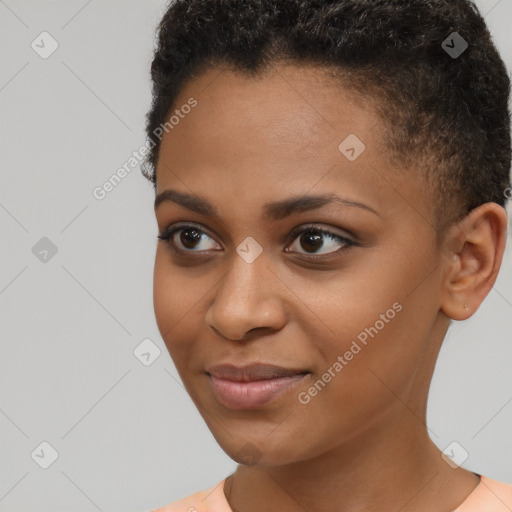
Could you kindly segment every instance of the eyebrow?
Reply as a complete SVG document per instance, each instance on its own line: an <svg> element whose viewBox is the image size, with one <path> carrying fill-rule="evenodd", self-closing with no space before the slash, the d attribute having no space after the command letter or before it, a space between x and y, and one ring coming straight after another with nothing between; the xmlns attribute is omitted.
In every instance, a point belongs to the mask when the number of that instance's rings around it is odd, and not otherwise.
<svg viewBox="0 0 512 512"><path fill-rule="evenodd" d="M277 221L296 213L308 211L319 208L327 204L335 203L339 203L345 206L355 207L369 211L380 217L379 213L369 206L363 203L339 197L335 194L323 194L317 195L294 196L280 201L266 203L264 206L264 214L266 218ZM202 215L218 219L220 218L218 211L209 201L200 196L176 191L177 190L167 189L156 196L154 204L155 211L161 203L168 201L173 202Z"/></svg>

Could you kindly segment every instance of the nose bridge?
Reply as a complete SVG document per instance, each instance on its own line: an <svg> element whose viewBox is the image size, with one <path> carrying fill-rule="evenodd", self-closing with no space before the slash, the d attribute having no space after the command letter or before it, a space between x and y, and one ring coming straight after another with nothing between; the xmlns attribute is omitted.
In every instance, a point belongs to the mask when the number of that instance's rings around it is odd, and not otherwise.
<svg viewBox="0 0 512 512"><path fill-rule="evenodd" d="M256 328L265 328L280 329L285 319L283 305L274 286L273 274L268 265L268 260L262 250L256 255L256 248L250 240L241 243L233 255L229 270L221 280L218 285L214 299L207 312L206 320L208 324L227 338L234 339L240 339L244 337L245 333Z"/></svg>
<svg viewBox="0 0 512 512"><path fill-rule="evenodd" d="M268 292L268 274L272 272L268 267L268 259L261 249L260 254L249 242L242 242L237 248L231 262L230 271L226 276L226 279L221 284L222 292L229 295L233 294L245 301L251 301L263 298L262 293L264 294L266 288Z"/></svg>

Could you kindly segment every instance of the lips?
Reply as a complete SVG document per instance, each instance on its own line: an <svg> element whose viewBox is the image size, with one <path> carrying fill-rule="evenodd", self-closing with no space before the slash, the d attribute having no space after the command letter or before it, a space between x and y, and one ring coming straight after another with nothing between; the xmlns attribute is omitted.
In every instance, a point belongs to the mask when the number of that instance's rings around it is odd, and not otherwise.
<svg viewBox="0 0 512 512"><path fill-rule="evenodd" d="M306 370L289 369L273 365L267 364L254 363L243 367L238 367L234 365L227 364L214 366L208 369L207 373L212 376L220 379L238 382L248 382L272 379L277 378L288 377L301 374L308 373Z"/></svg>
<svg viewBox="0 0 512 512"><path fill-rule="evenodd" d="M239 367L229 364L213 366L206 371L213 391L220 403L227 407L235 409L250 409L265 405L290 390L303 380L310 372L306 370L286 368L268 364L255 363L250 365Z"/></svg>

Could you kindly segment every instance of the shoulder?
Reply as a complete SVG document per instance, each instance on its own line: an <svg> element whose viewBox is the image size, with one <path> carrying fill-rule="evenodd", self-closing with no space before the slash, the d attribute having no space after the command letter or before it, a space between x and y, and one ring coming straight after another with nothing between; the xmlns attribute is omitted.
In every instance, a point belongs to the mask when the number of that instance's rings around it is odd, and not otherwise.
<svg viewBox="0 0 512 512"><path fill-rule="evenodd" d="M507 506L507 510L510 510L510 507L512 507L512 483L507 483L486 477L482 476L481 484L485 487L487 495L492 495L496 501L500 501Z"/></svg>
<svg viewBox="0 0 512 512"><path fill-rule="evenodd" d="M475 489L468 497L454 512L510 512L512 509L512 484L489 478L483 475L482 476L479 484Z"/></svg>
<svg viewBox="0 0 512 512"><path fill-rule="evenodd" d="M148 511L146 512L232 512L224 495L224 485L225 479L214 486L206 490L201 490L191 495L160 508Z"/></svg>

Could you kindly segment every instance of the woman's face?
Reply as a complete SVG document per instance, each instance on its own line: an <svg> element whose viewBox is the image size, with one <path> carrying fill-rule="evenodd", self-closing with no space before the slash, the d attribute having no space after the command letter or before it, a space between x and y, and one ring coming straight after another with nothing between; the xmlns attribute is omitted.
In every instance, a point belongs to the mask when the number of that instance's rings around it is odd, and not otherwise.
<svg viewBox="0 0 512 512"><path fill-rule="evenodd" d="M173 126L162 140L157 171L157 196L172 190L155 208L159 232L180 227L168 241L158 240L154 273L154 306L158 327L186 388L221 447L236 461L275 465L305 460L364 437L365 432L380 432L400 418L409 417L420 427L431 375L448 321L438 310L444 260L436 247L430 200L419 177L392 169L380 141L381 125L368 102L344 91L318 69L280 65L260 78L247 78L225 70L213 69L187 83L178 98ZM242 367L255 364L272 365L286 369L279 374L267 368L246 371L245 377L253 383L242 382L244 371L211 369L221 364Z"/></svg>

